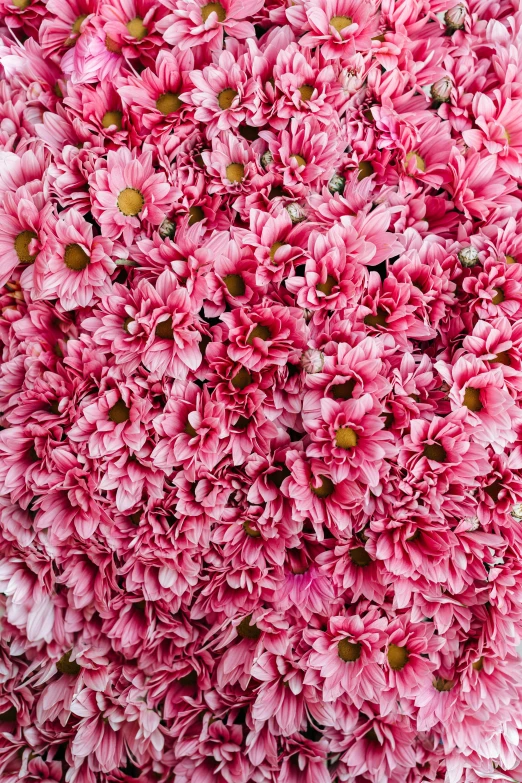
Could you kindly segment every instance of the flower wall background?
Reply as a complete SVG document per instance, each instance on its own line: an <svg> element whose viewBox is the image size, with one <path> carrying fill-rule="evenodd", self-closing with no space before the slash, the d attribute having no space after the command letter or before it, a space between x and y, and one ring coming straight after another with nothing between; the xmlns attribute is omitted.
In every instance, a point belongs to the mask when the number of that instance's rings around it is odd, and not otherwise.
<svg viewBox="0 0 522 783"><path fill-rule="evenodd" d="M522 630L522 17L518 0L261 0L0 0L0 603L0 783L472 783L522 780L522 666L516 654Z"/></svg>

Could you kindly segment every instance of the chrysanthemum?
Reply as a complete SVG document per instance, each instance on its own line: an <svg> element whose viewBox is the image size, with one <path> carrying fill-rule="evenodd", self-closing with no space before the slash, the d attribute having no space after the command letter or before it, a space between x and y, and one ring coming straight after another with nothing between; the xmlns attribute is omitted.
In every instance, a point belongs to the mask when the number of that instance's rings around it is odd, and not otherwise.
<svg viewBox="0 0 522 783"><path fill-rule="evenodd" d="M262 4L261 0L240 0L222 0L224 2L208 3L204 0L168 0L166 4L173 12L166 16L158 26L163 33L165 41L169 44L178 45L181 51L196 46L208 45L213 51L222 49L223 33L238 39L252 37L254 32L253 25L246 18L257 12Z"/></svg>
<svg viewBox="0 0 522 783"><path fill-rule="evenodd" d="M305 675L305 684L315 682L316 672L319 676L325 701L332 701L347 692L359 708L365 699L372 700L384 685L384 677L382 668L383 654L381 648L385 638L384 631L387 621L373 608L366 614L355 614L329 617L326 631L309 630L304 633L312 648L307 661L309 669Z"/></svg>
<svg viewBox="0 0 522 783"><path fill-rule="evenodd" d="M48 220L45 249L38 259L34 274L34 297L49 299L58 298L66 311L79 307L86 307L95 298L110 292L110 276L116 267L110 256L112 244L109 239L93 235L93 227L76 210L71 209L56 220Z"/></svg>
<svg viewBox="0 0 522 783"><path fill-rule="evenodd" d="M135 157L127 148L121 147L116 151L108 152L106 168L97 169L88 179L92 194L92 210L102 229L102 234L114 240L122 236L125 242L130 243L144 221L156 226L160 225L172 201L172 190L164 175L153 170L151 153L144 153Z"/></svg>
<svg viewBox="0 0 522 783"><path fill-rule="evenodd" d="M367 51L371 46L371 39L378 26L377 6L370 0L307 0L287 10L287 17L295 29L306 33L301 40L302 46L321 47L321 52L325 59L348 58L357 51Z"/></svg>

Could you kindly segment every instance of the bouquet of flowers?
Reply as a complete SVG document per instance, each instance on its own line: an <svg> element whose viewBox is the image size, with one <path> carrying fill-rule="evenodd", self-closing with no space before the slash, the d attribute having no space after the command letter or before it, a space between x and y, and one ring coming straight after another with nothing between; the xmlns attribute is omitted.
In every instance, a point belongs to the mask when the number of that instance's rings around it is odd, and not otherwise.
<svg viewBox="0 0 522 783"><path fill-rule="evenodd" d="M484 783L522 779L522 508L522 13L519 0L177 0L0 0L0 783Z"/></svg>

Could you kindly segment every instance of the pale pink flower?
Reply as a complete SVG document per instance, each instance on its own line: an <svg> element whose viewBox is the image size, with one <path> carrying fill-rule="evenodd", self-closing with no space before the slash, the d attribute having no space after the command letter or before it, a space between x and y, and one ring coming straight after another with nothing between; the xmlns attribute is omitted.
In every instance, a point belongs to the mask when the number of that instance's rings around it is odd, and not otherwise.
<svg viewBox="0 0 522 783"><path fill-rule="evenodd" d="M208 3L204 0L169 0L165 3L173 12L166 16L157 27L162 31L166 43L173 45L178 45L181 51L192 47L207 45L213 50L221 50L224 32L237 39L249 38L254 36L254 27L246 18L256 13L260 8L262 4L261 0L224 0L218 3Z"/></svg>
<svg viewBox="0 0 522 783"><path fill-rule="evenodd" d="M160 225L172 202L173 194L172 189L162 173L156 173L152 165L152 154L148 152L135 156L126 148L121 147L116 151L108 152L106 168L97 168L89 178L89 184L92 191L92 210L102 229L103 235L112 239L118 239L121 235L126 243L131 243L136 233L144 221L156 226Z"/></svg>
<svg viewBox="0 0 522 783"><path fill-rule="evenodd" d="M88 306L95 298L110 293L110 276L116 267L110 256L112 249L112 243L109 239L93 235L93 228L78 211L71 209L57 219L48 221L45 250L39 255L34 270L34 298L54 299L58 298L65 310Z"/></svg>
<svg viewBox="0 0 522 783"><path fill-rule="evenodd" d="M378 27L378 18L377 7L372 0L305 0L286 10L287 17L296 30L307 32L301 39L301 45L311 47L321 47L321 53L325 59L349 58L357 51L368 51L371 47L371 39Z"/></svg>
<svg viewBox="0 0 522 783"><path fill-rule="evenodd" d="M381 666L384 656L381 650L385 638L384 631L386 624L385 618L379 616L377 609L372 609L364 615L337 616L329 618L327 631L306 630L305 635L312 648L307 660L308 668L304 682L322 685L323 699L328 702L340 697L344 693L348 693L356 706L361 707L365 699L374 700L384 685L384 675Z"/></svg>
<svg viewBox="0 0 522 783"><path fill-rule="evenodd" d="M307 450L308 456L323 459L330 470L335 483L346 479L355 480L359 479L373 487L377 487L381 476L385 469L384 457L390 457L396 454L396 448L393 444L391 434L384 430L384 421L379 415L381 408L372 398L370 394L363 394L360 398L344 400L322 399L320 413L316 418L308 420L306 426L312 441Z"/></svg>
<svg viewBox="0 0 522 783"><path fill-rule="evenodd" d="M197 107L194 114L195 120L205 123L207 137L211 138L221 132L235 128L248 117L252 117L256 110L258 101L256 97L255 83L253 79L248 77L241 66L241 60L237 61L230 51L224 50L219 55L216 62L199 71L192 71L189 76L194 86L191 91L182 94L181 99L191 103Z"/></svg>

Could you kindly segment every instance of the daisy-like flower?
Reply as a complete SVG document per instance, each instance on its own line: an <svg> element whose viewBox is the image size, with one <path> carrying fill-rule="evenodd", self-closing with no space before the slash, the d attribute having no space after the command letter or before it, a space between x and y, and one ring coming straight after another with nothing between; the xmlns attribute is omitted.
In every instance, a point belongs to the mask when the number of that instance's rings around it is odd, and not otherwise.
<svg viewBox="0 0 522 783"><path fill-rule="evenodd" d="M486 450L481 446L470 441L465 424L468 412L465 406L459 410L453 411L444 418L436 416L431 421L416 419L411 422L410 433L405 435L398 459L400 465L407 465L413 476L439 482L445 475L449 480L463 480L467 485L476 484L479 476L488 474L489 464Z"/></svg>
<svg viewBox="0 0 522 783"><path fill-rule="evenodd" d="M296 308L285 308L274 305L270 307L257 306L248 313L244 310L238 308L229 313L224 313L221 318L227 326L229 343L228 354L233 361L239 363L249 370L258 372L271 365L283 365L298 358L299 352L305 345L305 325L300 311Z"/></svg>
<svg viewBox="0 0 522 783"><path fill-rule="evenodd" d="M289 129L277 134L271 131L261 131L260 136L267 141L273 160L274 168L278 170L283 178L283 182L286 187L297 187L298 191L305 185L311 185L316 183L320 180L328 181L334 171L335 165L340 156L342 148L342 142L334 125L324 127L315 119L306 118L302 121L292 120Z"/></svg>
<svg viewBox="0 0 522 783"><path fill-rule="evenodd" d="M193 47L207 45L213 50L221 50L224 32L237 39L242 39L254 36L254 27L246 18L256 13L262 7L262 0L226 0L208 3L204 0L169 0L165 4L173 12L165 17L157 27L162 31L166 43L173 45L178 45L181 51Z"/></svg>
<svg viewBox="0 0 522 783"><path fill-rule="evenodd" d="M194 86L190 93L183 93L182 99L191 102L196 108L194 116L196 120L205 123L207 137L211 138L221 132L236 128L248 117L253 117L258 104L254 80L248 77L237 60L230 51L225 50L219 54L217 62L199 71L191 71L190 78Z"/></svg>
<svg viewBox="0 0 522 783"><path fill-rule="evenodd" d="M173 192L164 175L153 170L151 152L135 156L126 148L121 147L116 151L108 152L106 168L98 168L89 178L89 183L92 193L92 210L101 227L103 235L112 239L118 239L122 235L124 241L130 244L144 221L159 227L172 202Z"/></svg>
<svg viewBox="0 0 522 783"><path fill-rule="evenodd" d="M50 219L52 211L52 205L45 198L42 192L33 193L29 188L23 186L14 192L6 192L2 198L3 202L0 208L0 284L4 285L18 266L25 268L34 263L40 252L45 239L42 229Z"/></svg>
<svg viewBox="0 0 522 783"><path fill-rule="evenodd" d="M392 435L384 429L384 422L379 414L381 409L367 393L356 399L342 400L322 399L320 415L308 421L306 425L312 440L307 450L309 456L324 460L332 472L332 476L337 483L348 478L354 480L359 479L373 487L378 487L381 474L386 470L384 458L393 456L397 451L392 442Z"/></svg>
<svg viewBox="0 0 522 783"><path fill-rule="evenodd" d="M251 188L256 177L260 179L258 166L251 146L244 140L230 134L225 134L212 138L212 149L203 151L201 157L211 179L208 192L221 194L230 193L239 193Z"/></svg>
<svg viewBox="0 0 522 783"><path fill-rule="evenodd" d="M320 47L322 56L328 60L340 58L344 60L352 56L357 51L368 51L371 47L371 39L377 30L379 24L377 7L373 0L305 0L286 10L287 17L294 28L300 32L304 30L305 34L301 39L301 45L309 47Z"/></svg>
<svg viewBox="0 0 522 783"><path fill-rule="evenodd" d="M335 700L345 693L349 694L355 705L361 707L365 699L373 700L385 684L382 666L384 655L381 649L385 639L386 619L380 616L376 609L371 609L365 614L329 617L326 631L307 630L304 635L312 648L307 661L309 669L305 674L304 684L315 682L317 671L322 687L323 698L328 702Z"/></svg>
<svg viewBox="0 0 522 783"><path fill-rule="evenodd" d="M194 59L191 50L183 53L161 50L158 55L154 67L143 70L139 77L129 75L127 84L119 85L118 92L126 106L128 106L136 123L147 133L156 129L160 132L172 126L178 126L191 117L194 108L185 104L180 96L191 87L188 72L193 69Z"/></svg>
<svg viewBox="0 0 522 783"><path fill-rule="evenodd" d="M107 294L110 290L111 275L116 267L110 256L112 249L112 242L106 238L93 235L93 228L77 210L71 209L54 221L48 220L45 251L40 255L34 273L34 295L39 298L49 299L58 298L65 310L88 306L94 298Z"/></svg>

